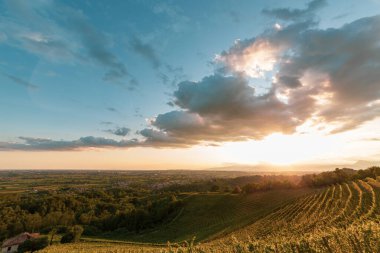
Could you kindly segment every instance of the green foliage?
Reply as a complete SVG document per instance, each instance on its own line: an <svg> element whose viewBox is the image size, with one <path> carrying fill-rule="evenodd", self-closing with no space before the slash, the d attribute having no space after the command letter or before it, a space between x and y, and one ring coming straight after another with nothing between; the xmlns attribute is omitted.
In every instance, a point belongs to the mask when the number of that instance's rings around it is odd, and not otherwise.
<svg viewBox="0 0 380 253"><path fill-rule="evenodd" d="M368 177L375 179L380 175L380 167L374 166L364 170L358 170L356 171L352 169L345 168L341 169L337 168L333 171L325 172L318 174L309 174L302 176L301 184L306 186L317 187L327 186L329 185L347 182L357 179L364 179Z"/></svg>
<svg viewBox="0 0 380 253"><path fill-rule="evenodd" d="M18 250L19 253L28 252L35 252L35 251L43 249L49 245L49 242L47 237L38 237L40 238L35 238L24 241L23 243L19 245Z"/></svg>
<svg viewBox="0 0 380 253"><path fill-rule="evenodd" d="M61 243L68 243L79 242L81 236L84 230L82 226L76 225L72 227L68 230L68 231L61 239Z"/></svg>
<svg viewBox="0 0 380 253"><path fill-rule="evenodd" d="M174 184L151 188L94 187L84 190L64 189L33 194L17 194L10 197L0 198L0 237L28 229L31 231L56 229L56 233L63 233L62 242L78 242L82 233L94 236L83 240L104 240L104 247L91 249L90 244L78 243L52 246L41 252L146 252L193 252L380 252L380 167L372 167L365 170L338 169L334 171L302 176L247 176L232 178L211 178ZM115 240L146 243L163 243L169 241L175 241L167 247L155 247L144 244L140 245L106 245ZM200 186L195 192L182 192ZM198 240L185 242L196 235ZM232 232L235 238L231 239Z"/></svg>
<svg viewBox="0 0 380 253"><path fill-rule="evenodd" d="M146 194L138 197L137 193L130 194L125 190L120 189L116 192L113 188L104 190L98 189L91 189L85 192L69 190L65 191L8 196L0 199L0 241L25 231L48 231L54 227L60 228L65 227L69 227L77 224L87 227L86 233L89 234L96 232L98 234L109 231L113 231L122 228L132 232L139 232L145 229L152 228L169 220L173 217L180 211L183 202L170 193L152 194ZM66 233L61 228L57 233Z"/></svg>
<svg viewBox="0 0 380 253"><path fill-rule="evenodd" d="M236 194L240 194L242 191L240 187L238 186L236 186L232 192L232 193Z"/></svg>
<svg viewBox="0 0 380 253"><path fill-rule="evenodd" d="M139 234L133 234L120 230L108 234L105 236L111 240L119 240L146 243L166 243L167 241L178 242L186 241L196 235L197 242L209 239L230 232L255 221L261 217L270 213L276 208L305 194L311 190L307 189L291 189L289 190L279 190L267 191L256 194L241 194L217 193L187 194L183 199L183 208L179 214L174 219L167 223L150 230L143 231ZM104 236L98 236L98 238L104 238Z"/></svg>
<svg viewBox="0 0 380 253"><path fill-rule="evenodd" d="M269 180L265 180L258 183L249 183L244 185L242 189L243 192L248 194L258 192L267 191L277 189L286 189L299 188L299 184L295 182L290 181L286 179L271 179Z"/></svg>

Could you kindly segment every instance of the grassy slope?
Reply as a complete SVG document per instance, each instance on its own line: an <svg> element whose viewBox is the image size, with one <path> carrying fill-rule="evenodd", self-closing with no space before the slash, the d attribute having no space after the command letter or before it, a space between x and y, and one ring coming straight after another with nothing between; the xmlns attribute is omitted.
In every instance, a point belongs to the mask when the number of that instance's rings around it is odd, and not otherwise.
<svg viewBox="0 0 380 253"><path fill-rule="evenodd" d="M279 250L283 252L290 252L292 248L304 248L305 252L334 252L380 252L380 180L366 179L328 187L322 191L305 197L286 205L262 219L250 225L235 231L231 234L238 240L248 242L251 237L257 245L258 252L263 252L265 248ZM231 243L231 236L226 236L210 243L209 247Z"/></svg>
<svg viewBox="0 0 380 253"><path fill-rule="evenodd" d="M313 233L321 228L339 228L359 221L363 221L365 218L376 217L372 207L376 208L376 194L380 194L379 189L375 188L365 181L359 180L357 181L328 187L320 192L294 202L278 210L270 215L251 225L243 228L234 232L234 235L239 238L244 239L248 236L259 238L262 237L268 238L283 235L290 236L298 238L306 233Z"/></svg>
<svg viewBox="0 0 380 253"><path fill-rule="evenodd" d="M270 213L280 206L308 193L309 191L297 189L295 190L277 190L247 195L225 194L190 194L185 199L185 206L178 216L172 221L152 231L147 231L138 235L124 233L120 231L104 236L102 239L130 241L137 242L162 243L165 244L167 241L178 242L185 240L190 240L195 236L197 241L201 241L214 238L252 223ZM98 239L96 238L86 238L89 239Z"/></svg>
<svg viewBox="0 0 380 253"><path fill-rule="evenodd" d="M94 253L134 253L132 252L140 253L144 252L145 253L162 253L163 248L161 247L134 245L118 243L96 242L88 242L84 243L66 244L56 245L50 246L38 252L41 253L87 253L85 252Z"/></svg>
<svg viewBox="0 0 380 253"><path fill-rule="evenodd" d="M294 191L270 192L246 196L238 195L195 195L188 198L186 207L180 217L172 223L155 232L146 233L138 237L129 237L129 239L158 241L168 238L187 239L195 233L202 239L214 237L222 232L228 232L241 225L241 228L208 243L204 243L190 252L328 252L380 252L380 177L378 180L368 179L332 186L296 199L294 197L299 196L302 191ZM103 252L104 247L110 250L105 252L156 252L160 250L151 246L133 245L128 246L123 244L113 246L105 244L96 245L92 244L81 244L85 252ZM44 251L50 253L65 252L55 250L73 246L58 246ZM230 238L233 234L238 241ZM246 227L246 223L252 223ZM247 239L248 236L254 240Z"/></svg>

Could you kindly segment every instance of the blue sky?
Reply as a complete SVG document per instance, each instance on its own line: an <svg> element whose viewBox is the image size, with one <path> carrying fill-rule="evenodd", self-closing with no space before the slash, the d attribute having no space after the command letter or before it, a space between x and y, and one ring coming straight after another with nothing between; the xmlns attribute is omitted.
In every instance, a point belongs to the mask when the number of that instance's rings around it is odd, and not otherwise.
<svg viewBox="0 0 380 253"><path fill-rule="evenodd" d="M253 45L256 38L267 38L267 32L273 30L276 24L281 28L310 21L315 22L306 29L316 31L342 27L359 19L380 14L380 2L375 0L361 1L311 1L321 6L307 10L309 2L305 1L100 1L64 1L42 0L30 1L11 0L0 2L0 139L4 150L17 149L13 144L24 143L22 137L45 140L72 141L88 136L110 140L139 142L151 138L152 143L178 143L183 144L183 129L168 124L175 121L197 130L193 120L205 122L222 114L209 115L211 111L187 104L177 96L182 92L177 84L187 82L201 86L204 77L217 75L220 65L229 69L224 76L233 75L242 70L229 65L237 40L243 41L239 47L249 48L243 43ZM274 121L262 127L247 129L255 134L232 131L227 139L216 137L208 130L201 129L202 134L190 134L185 137L194 140L184 144L192 146L205 142L217 144L227 141L236 141L261 139L275 131L290 134L296 132L293 122L281 129L273 128ZM245 77L258 96L267 93L273 86L273 78L282 67L276 65L263 75ZM349 122L340 115L333 116L325 114L323 120L340 124L344 127L351 124L350 130L377 117L372 116L357 123ZM293 15L292 10L298 10L305 16L288 19L279 16L272 10L288 10ZM308 115L297 119L303 123L312 117ZM166 114L170 112L192 112L191 116L178 113ZM375 102L377 98L371 97L367 102ZM228 124L230 118L224 118L224 124ZM143 132L147 129L153 129L157 132ZM34 146L32 142L27 141L27 145ZM217 60L221 54L224 60ZM209 78L210 83L218 81Z"/></svg>

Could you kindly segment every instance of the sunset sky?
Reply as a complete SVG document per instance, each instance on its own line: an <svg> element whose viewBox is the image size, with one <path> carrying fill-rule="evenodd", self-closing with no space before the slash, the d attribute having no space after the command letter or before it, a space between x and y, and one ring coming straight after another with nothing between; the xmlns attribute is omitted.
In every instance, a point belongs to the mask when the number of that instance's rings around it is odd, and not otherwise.
<svg viewBox="0 0 380 253"><path fill-rule="evenodd" d="M174 1L102 1L0 0L0 169L198 169L237 164L252 165L266 163L285 165L310 163L317 164L348 164L359 160L380 161L380 0L371 0L255 1L216 0Z"/></svg>

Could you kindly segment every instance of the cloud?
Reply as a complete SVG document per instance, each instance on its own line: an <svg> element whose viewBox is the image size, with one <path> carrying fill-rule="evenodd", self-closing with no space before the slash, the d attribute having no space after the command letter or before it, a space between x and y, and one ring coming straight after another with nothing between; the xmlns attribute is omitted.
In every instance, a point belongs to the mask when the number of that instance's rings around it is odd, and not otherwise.
<svg viewBox="0 0 380 253"><path fill-rule="evenodd" d="M299 82L299 77L283 75L282 76L278 76L278 82L290 88L296 88L301 86L302 85L300 81Z"/></svg>
<svg viewBox="0 0 380 253"><path fill-rule="evenodd" d="M133 51L141 56L150 63L150 64L157 72L157 77L162 80L163 84L170 86L174 86L181 80L185 77L182 67L174 67L166 63L161 59L152 45L148 43L144 43L142 40L137 37L135 37L130 41L130 45Z"/></svg>
<svg viewBox="0 0 380 253"><path fill-rule="evenodd" d="M24 80L18 77L2 72L0 72L1 74L11 80L15 83L23 86L27 88L33 89L37 89L38 87L38 86L30 82Z"/></svg>
<svg viewBox="0 0 380 253"><path fill-rule="evenodd" d="M54 1L22 1L14 0L5 2L9 12L0 16L0 27L2 31L7 39L5 42L14 47L17 47L52 61L70 63L74 62L85 63L89 62L102 67L105 69L104 80L117 83L124 83L126 79L131 78L125 66L117 56L111 52L109 38L105 36L102 32L95 29L89 22L88 18L81 12Z"/></svg>
<svg viewBox="0 0 380 253"><path fill-rule="evenodd" d="M139 54L143 57L156 69L157 69L161 66L161 62L156 52L153 47L149 44L148 43L144 43L138 38L136 37L131 40L131 44L132 48L135 52Z"/></svg>
<svg viewBox="0 0 380 253"><path fill-rule="evenodd" d="M317 129L323 129L332 134L353 129L380 116L380 16L363 18L347 24L339 28L319 29L316 21L305 17L322 6L323 1L311 1L306 9L288 12L288 23L279 29L269 29L253 38L237 41L227 50L221 52L215 60L216 68L215 72L197 81L183 81L179 83L170 100L174 108L170 111L159 114L149 121L149 126L137 132L143 140L117 141L103 138L87 137L74 141L57 141L34 139L23 139L25 143L3 143L3 149L36 149L65 146L71 149L78 149L86 147L133 147L137 146L170 147L184 147L192 145L263 138L274 133L290 134L296 132L305 125ZM260 92L257 88L257 80L265 82L267 90Z"/></svg>
<svg viewBox="0 0 380 253"><path fill-rule="evenodd" d="M112 107L107 107L106 109L111 112L118 112L118 110L116 108Z"/></svg>
<svg viewBox="0 0 380 253"><path fill-rule="evenodd" d="M105 125L112 125L113 123L114 122L106 121L101 121L100 124Z"/></svg>
<svg viewBox="0 0 380 253"><path fill-rule="evenodd" d="M172 3L169 4L164 2L156 3L153 7L153 13L160 15L166 16L168 19L167 25L165 25L164 29L168 30L168 32L180 32L184 30L188 25L190 21L190 18L185 15L183 10L178 6L177 6Z"/></svg>
<svg viewBox="0 0 380 253"><path fill-rule="evenodd" d="M308 3L306 8L304 9L295 9L283 8L269 9L265 9L261 12L264 14L275 17L275 18L287 21L292 21L302 19L307 19L314 15L314 12L325 6L327 4L326 0L313 0Z"/></svg>
<svg viewBox="0 0 380 253"><path fill-rule="evenodd" d="M162 131L146 128L138 132L140 135L146 138L145 143L148 143L149 145L158 146L180 146L184 144L175 138L170 136L166 133Z"/></svg>
<svg viewBox="0 0 380 253"><path fill-rule="evenodd" d="M314 29L306 30L297 37L290 48L294 54L290 57L283 57L279 62L279 70L277 76L288 76L297 77L304 87L296 90L304 90L302 95L314 96L318 103L314 111L314 116L327 123L335 123L339 125L338 129L342 131L351 129L379 115L379 105L376 101L380 100L380 74L378 70L380 63L380 16L375 16L358 20L337 29L318 30Z"/></svg>
<svg viewBox="0 0 380 253"><path fill-rule="evenodd" d="M235 11L232 10L227 12L232 21L236 23L240 23L241 22L240 18L241 14Z"/></svg>
<svg viewBox="0 0 380 253"><path fill-rule="evenodd" d="M118 136L125 136L129 134L131 130L128 128L124 127L120 127L115 129L109 129L104 131Z"/></svg>
<svg viewBox="0 0 380 253"><path fill-rule="evenodd" d="M187 81L179 84L178 88L174 93L174 103L182 109L158 115L151 124L169 137L185 144L213 141L230 141L243 140L251 138L261 138L273 132L279 132L290 133L294 130L303 115L297 115L288 109L286 105L276 98L272 92L264 95L256 95L254 89L249 84L247 79L242 76L224 76L217 74L206 77L198 82L191 82Z"/></svg>
<svg viewBox="0 0 380 253"><path fill-rule="evenodd" d="M24 143L18 143L0 142L0 151L22 150L27 151L57 151L80 150L90 148L124 148L133 147L139 144L138 140L134 139L117 141L100 137L86 136L88 137L82 137L76 140L69 141L65 140L56 140L36 138L24 137L19 137Z"/></svg>
<svg viewBox="0 0 380 253"><path fill-rule="evenodd" d="M223 64L223 67L236 72L243 72L246 74L255 78L259 78L264 76L265 72L272 71L275 65L276 59L281 49L273 45L272 45L270 41L259 38L257 38L254 43L250 40L242 42L236 41L234 46L227 51L222 52L221 54L216 56L216 61ZM247 43L250 46L246 46Z"/></svg>
<svg viewBox="0 0 380 253"><path fill-rule="evenodd" d="M279 30L268 30L254 38L236 42L229 50L222 52L216 60L218 68L215 73L197 82L187 81L179 83L177 90L173 94L173 102L180 109L161 114L151 121L151 127L167 138L188 145L195 143L259 139L276 132L288 134L296 132L298 128L306 124L316 128L322 127L332 134L353 129L368 121L372 120L380 115L380 44L380 15L355 21L340 28L320 29L314 28L316 23L310 20L291 23ZM268 84L268 91L257 94L253 77L274 81ZM317 7L309 5L309 10Z"/></svg>
<svg viewBox="0 0 380 253"><path fill-rule="evenodd" d="M81 40L87 52L87 56L94 61L102 65L108 69L104 77L104 80L109 81L119 81L128 76L129 74L125 66L107 47L108 42L106 37L101 33L97 31L94 27L87 22L85 18L77 12L71 10L67 10L70 16L68 23L72 31L75 31Z"/></svg>
<svg viewBox="0 0 380 253"><path fill-rule="evenodd" d="M186 79L186 75L183 72L183 68L181 67L174 67L169 64L165 64L165 72L163 71L158 72L157 74L158 78L160 78L165 85L171 88L176 87L179 82L184 80Z"/></svg>

